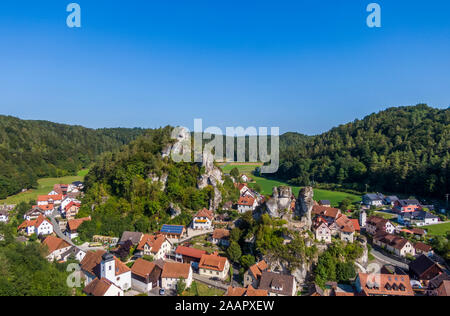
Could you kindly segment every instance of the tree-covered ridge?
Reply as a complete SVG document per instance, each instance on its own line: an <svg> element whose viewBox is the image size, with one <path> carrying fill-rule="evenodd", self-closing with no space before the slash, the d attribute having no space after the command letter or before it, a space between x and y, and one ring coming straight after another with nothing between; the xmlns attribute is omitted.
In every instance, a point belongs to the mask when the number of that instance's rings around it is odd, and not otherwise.
<svg viewBox="0 0 450 316"><path fill-rule="evenodd" d="M25 188L31 188L37 185L37 179L41 177L57 177L75 174L79 170L88 166L102 152L117 150L121 146L128 143L146 131L142 129L125 129L121 128L93 130L79 126L72 126L42 121L28 121L9 116L0 116L0 174L0 199L19 192Z"/></svg>
<svg viewBox="0 0 450 316"><path fill-rule="evenodd" d="M95 234L114 236L119 236L126 230L145 232L152 232L160 229L162 224L168 223L188 225L192 218L192 214L202 208L208 208L210 200L214 197L214 191L212 187L207 187L201 190L197 188L197 180L204 171L198 163L176 163L168 158L162 158L161 152L171 141L171 126L159 129L148 131L145 136L139 137L128 145L124 146L117 153L105 153L91 169L85 180L86 194L79 217L91 215L92 221L83 223L79 230L81 238L89 239ZM223 186L218 186L224 198L237 200L239 194L231 179L227 178ZM179 209L181 214L172 219L168 211L171 205Z"/></svg>
<svg viewBox="0 0 450 316"><path fill-rule="evenodd" d="M321 135L313 137L303 146L286 146L287 150L281 150L280 168L276 176L298 185L307 185L312 182L341 184L342 186L364 192L366 183L370 191L380 191L410 194L411 193L442 198L448 192L450 133L450 112L448 108L440 110L423 105L416 106L391 108L344 125L335 128Z"/></svg>

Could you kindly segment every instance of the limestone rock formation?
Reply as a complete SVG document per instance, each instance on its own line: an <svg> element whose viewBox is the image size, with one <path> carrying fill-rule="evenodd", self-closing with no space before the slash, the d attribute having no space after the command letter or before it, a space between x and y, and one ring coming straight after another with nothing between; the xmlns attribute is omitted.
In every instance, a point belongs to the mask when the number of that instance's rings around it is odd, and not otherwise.
<svg viewBox="0 0 450 316"><path fill-rule="evenodd" d="M266 202L266 209L268 214L272 217L282 217L289 213L292 201L292 188L283 186L281 187L274 187L273 189L272 198Z"/></svg>
<svg viewBox="0 0 450 316"><path fill-rule="evenodd" d="M313 194L314 196L313 187L304 187L299 193L298 198L296 203L295 214L305 223L305 227L309 230L311 230L312 222L312 209L314 205Z"/></svg>
<svg viewBox="0 0 450 316"><path fill-rule="evenodd" d="M188 152L190 155L191 143L191 137L189 132L187 129L179 127L175 127L172 133L172 137L176 136L176 140L175 140L174 144L167 145L163 150L162 152L162 156L163 158L168 157L172 154L182 155Z"/></svg>
<svg viewBox="0 0 450 316"><path fill-rule="evenodd" d="M159 182L162 184L161 191L164 191L166 187L168 175L169 174L165 173L160 176L159 176L154 173L149 173L148 176L151 180L153 182Z"/></svg>
<svg viewBox="0 0 450 316"><path fill-rule="evenodd" d="M214 198L210 202L210 209L216 211L219 207L219 205L222 201L222 195L218 187L219 183L221 185L225 182L222 178L222 170L214 165L214 155L210 152L204 152L202 158L202 167L206 171L199 178L197 184L198 188L202 189L210 185L214 188Z"/></svg>
<svg viewBox="0 0 450 316"><path fill-rule="evenodd" d="M179 206L171 202L169 207L168 212L171 216L171 220L172 219L181 214L181 210Z"/></svg>

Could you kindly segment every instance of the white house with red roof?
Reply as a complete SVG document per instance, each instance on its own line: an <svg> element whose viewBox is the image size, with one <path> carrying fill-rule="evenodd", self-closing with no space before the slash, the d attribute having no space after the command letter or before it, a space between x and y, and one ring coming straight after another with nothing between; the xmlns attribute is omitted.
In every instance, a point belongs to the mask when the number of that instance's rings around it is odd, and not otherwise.
<svg viewBox="0 0 450 316"><path fill-rule="evenodd" d="M213 227L214 213L210 210L209 210L205 208L196 213L193 218L192 226L194 230L211 230Z"/></svg>
<svg viewBox="0 0 450 316"><path fill-rule="evenodd" d="M37 205L39 206L44 205L55 204L60 205L63 199L63 195L62 194L58 194L56 195L39 195L37 199Z"/></svg>
<svg viewBox="0 0 450 316"><path fill-rule="evenodd" d="M257 206L257 200L254 198L250 196L241 196L238 201L237 206L238 212L242 214L247 212L249 211L253 212Z"/></svg>
<svg viewBox="0 0 450 316"><path fill-rule="evenodd" d="M172 262L165 262L163 268L161 276L161 285L163 289L169 289L176 290L179 279L183 279L187 289L191 286L193 279L193 270L191 265L186 263Z"/></svg>
<svg viewBox="0 0 450 316"><path fill-rule="evenodd" d="M172 244L167 238L164 234L159 234L153 235L145 234L142 238L137 247L136 250L143 255L148 255L152 256L154 260L165 259L167 255L171 253Z"/></svg>
<svg viewBox="0 0 450 316"><path fill-rule="evenodd" d="M223 280L227 277L230 266L228 259L224 257L219 256L217 252L210 255L206 254L202 256L199 265L199 274L205 276L212 278L218 278Z"/></svg>
<svg viewBox="0 0 450 316"><path fill-rule="evenodd" d="M46 247L47 247L47 258L49 261L60 260L64 260L65 258L65 253L68 256L72 246L64 240L57 237L52 236L48 236L43 240L42 244Z"/></svg>
<svg viewBox="0 0 450 316"><path fill-rule="evenodd" d="M39 235L49 235L53 233L53 226L49 220L44 217L45 216L40 215L37 219L33 220L26 220L18 227L18 231L22 232L25 234L29 236L34 234Z"/></svg>

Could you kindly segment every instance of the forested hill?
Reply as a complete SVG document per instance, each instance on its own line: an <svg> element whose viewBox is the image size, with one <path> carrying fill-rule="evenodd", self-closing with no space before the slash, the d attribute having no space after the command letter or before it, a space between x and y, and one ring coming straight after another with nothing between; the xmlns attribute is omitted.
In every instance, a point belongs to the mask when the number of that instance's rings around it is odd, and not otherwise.
<svg viewBox="0 0 450 316"><path fill-rule="evenodd" d="M90 129L79 126L72 126L42 121L35 121L21 120L12 116L0 116L0 199L19 192L24 188L30 188L35 185L38 178L43 177L53 177L73 174L77 171L88 166L101 153L107 151L114 151L133 140L138 136L144 134L146 130L137 128L133 129L116 128L112 129Z"/></svg>
<svg viewBox="0 0 450 316"><path fill-rule="evenodd" d="M289 146L289 141L284 140L287 150L281 150L281 162L277 177L298 185L306 185L312 182L339 184L347 188L364 191L367 183L369 191L380 191L422 195L443 198L448 191L450 148L450 109L434 109L425 104L415 106L391 108L344 125L332 129L324 134L310 138L303 146Z"/></svg>

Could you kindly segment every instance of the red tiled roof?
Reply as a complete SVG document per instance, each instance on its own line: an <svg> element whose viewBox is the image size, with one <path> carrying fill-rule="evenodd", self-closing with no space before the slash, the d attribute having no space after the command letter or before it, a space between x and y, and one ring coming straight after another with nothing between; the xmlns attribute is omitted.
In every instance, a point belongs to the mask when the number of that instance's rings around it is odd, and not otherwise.
<svg viewBox="0 0 450 316"><path fill-rule="evenodd" d="M197 214L193 217L205 217L210 219L211 221L214 217L214 213L212 211L205 208L197 212Z"/></svg>
<svg viewBox="0 0 450 316"><path fill-rule="evenodd" d="M141 258L137 259L139 260L136 260L131 269L132 273L140 276L146 278L149 276L155 267L156 266L154 262L151 262Z"/></svg>
<svg viewBox="0 0 450 316"><path fill-rule="evenodd" d="M249 206L253 206L255 199L253 197L247 196L241 196L237 204L240 205Z"/></svg>
<svg viewBox="0 0 450 316"><path fill-rule="evenodd" d="M232 286L228 287L227 293L226 296L232 296L236 297L241 296L252 296L259 297L268 296L268 294L267 290L259 290L255 289L250 285L249 284L248 288L242 288L238 287L234 288Z"/></svg>
<svg viewBox="0 0 450 316"><path fill-rule="evenodd" d="M105 278L100 279L96 278L96 279L89 283L83 290L83 292L89 295L96 296L104 296L111 286L114 286L110 281Z"/></svg>
<svg viewBox="0 0 450 316"><path fill-rule="evenodd" d="M354 229L355 229L355 231L359 232L361 230L360 227L358 219L349 219L352 221Z"/></svg>
<svg viewBox="0 0 450 316"><path fill-rule="evenodd" d="M57 237L51 236L49 236L44 239L43 244L47 246L48 250L48 254L50 254L57 250L65 248L72 246L64 240Z"/></svg>
<svg viewBox="0 0 450 316"><path fill-rule="evenodd" d="M166 238L163 234L159 234L155 235L144 234L137 248L137 250L144 250L144 246L147 245L151 248L151 252L157 254L160 249Z"/></svg>
<svg viewBox="0 0 450 316"><path fill-rule="evenodd" d="M194 258L201 259L203 255L207 254L207 252L203 250L201 250L194 248L182 246L178 246L176 249L176 254L180 254L189 257Z"/></svg>
<svg viewBox="0 0 450 316"><path fill-rule="evenodd" d="M86 217L84 218L69 220L67 223L68 226L70 231L76 231L82 223L86 221L90 221L91 219L90 217Z"/></svg>
<svg viewBox="0 0 450 316"><path fill-rule="evenodd" d="M227 258L219 256L217 255L219 254L215 253L210 255L205 254L202 256L199 264L199 268L202 269L212 270L219 271L223 271L225 267L226 261L227 263Z"/></svg>
<svg viewBox="0 0 450 316"><path fill-rule="evenodd" d="M262 277L261 276L262 272L268 269L268 267L267 263L263 260L256 264L252 265L249 269L256 278Z"/></svg>
<svg viewBox="0 0 450 316"><path fill-rule="evenodd" d="M100 264L102 260L102 256L107 252L102 250L99 250L95 252L91 251L88 251L85 256L81 262L81 269L93 275L100 276ZM118 259L114 255L115 265L116 269L115 274L117 276L126 272L131 271L131 269Z"/></svg>
<svg viewBox="0 0 450 316"><path fill-rule="evenodd" d="M42 215L39 215L39 217L37 219L28 221L28 220L25 221L17 228L20 229L33 226L35 227L39 227L44 221L46 221L51 224L51 222Z"/></svg>
<svg viewBox="0 0 450 316"><path fill-rule="evenodd" d="M39 195L37 201L41 202L45 201L54 200L52 201L58 200L62 200L63 197L62 194L57 194L59 195Z"/></svg>
<svg viewBox="0 0 450 316"><path fill-rule="evenodd" d="M320 215L333 218L336 219L340 213L341 212L339 209L325 206L318 205L314 205L313 208L313 214L316 215Z"/></svg>
<svg viewBox="0 0 450 316"><path fill-rule="evenodd" d="M190 272L191 268L190 264L185 263L171 262L166 262L164 265L163 270L161 276L161 278L181 278L188 279L189 277Z"/></svg>
<svg viewBox="0 0 450 316"><path fill-rule="evenodd" d="M214 240L215 239L221 239L228 238L230 235L230 231L227 229L215 229L212 236Z"/></svg>
<svg viewBox="0 0 450 316"><path fill-rule="evenodd" d="M414 294L410 283L410 279L408 275L378 274L373 274L359 273L358 278L362 289L369 295L382 295L405 296L413 296Z"/></svg>

